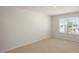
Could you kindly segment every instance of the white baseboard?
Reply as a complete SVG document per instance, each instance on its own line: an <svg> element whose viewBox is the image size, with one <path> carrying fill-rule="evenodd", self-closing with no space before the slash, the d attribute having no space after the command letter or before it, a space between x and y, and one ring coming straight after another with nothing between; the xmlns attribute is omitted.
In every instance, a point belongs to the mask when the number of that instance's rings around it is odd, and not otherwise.
<svg viewBox="0 0 79 59"><path fill-rule="evenodd" d="M26 43L16 46L6 49L0 51L0 53L7 53L7 52L12 50L13 49L14 49L27 45L37 42L44 39L47 39L48 37L47 38L43 38L35 41L33 41Z"/></svg>

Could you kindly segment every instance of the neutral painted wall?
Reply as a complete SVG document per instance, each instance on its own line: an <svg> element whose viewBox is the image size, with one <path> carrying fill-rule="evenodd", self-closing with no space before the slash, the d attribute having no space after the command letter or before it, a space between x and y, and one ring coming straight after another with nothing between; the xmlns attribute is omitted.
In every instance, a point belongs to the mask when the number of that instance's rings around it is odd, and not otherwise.
<svg viewBox="0 0 79 59"><path fill-rule="evenodd" d="M50 37L50 29L51 31L50 26L50 17L47 15L40 13L32 11L22 9L15 7L0 7L2 10L3 11L1 11L3 15L1 17L3 18L1 19L3 23L2 22L3 25L2 26L3 32L2 30L3 38L3 45L0 46L0 50L1 48L4 52L4 50L8 50L12 48L19 47L19 46L27 44L38 41L44 38ZM1 40L0 43L2 42Z"/></svg>
<svg viewBox="0 0 79 59"><path fill-rule="evenodd" d="M2 9L0 7L0 47L3 47L2 46L2 42L3 38L2 37ZM0 48L1 51L2 48Z"/></svg>
<svg viewBox="0 0 79 59"><path fill-rule="evenodd" d="M65 39L66 39L74 41L79 42L79 35L75 35L71 34L72 35L64 33L59 33L59 18L64 17L65 17L78 16L79 18L79 12L74 12L76 13L62 14L64 15L51 16L52 29L52 37L56 38Z"/></svg>

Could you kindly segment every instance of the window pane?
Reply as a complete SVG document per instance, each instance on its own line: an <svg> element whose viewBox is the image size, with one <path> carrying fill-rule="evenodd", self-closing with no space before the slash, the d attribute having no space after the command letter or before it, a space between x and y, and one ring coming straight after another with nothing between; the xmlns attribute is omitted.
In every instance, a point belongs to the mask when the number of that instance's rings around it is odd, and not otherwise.
<svg viewBox="0 0 79 59"><path fill-rule="evenodd" d="M66 32L66 22L67 24L66 20L67 19L60 19L60 32Z"/></svg>
<svg viewBox="0 0 79 59"><path fill-rule="evenodd" d="M60 19L59 26L60 24L60 32L64 32L63 33L65 32L75 34L79 34L79 17L71 17L67 18L64 18Z"/></svg>

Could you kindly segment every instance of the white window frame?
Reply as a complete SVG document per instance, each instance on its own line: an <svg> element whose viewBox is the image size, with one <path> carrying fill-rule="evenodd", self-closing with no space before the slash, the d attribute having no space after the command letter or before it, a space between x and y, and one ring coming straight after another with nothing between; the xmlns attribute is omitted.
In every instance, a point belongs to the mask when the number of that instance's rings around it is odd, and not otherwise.
<svg viewBox="0 0 79 59"><path fill-rule="evenodd" d="M59 19L59 31L60 33L75 34L79 35L79 17L76 16L76 17L62 17ZM78 27L78 33L75 32L70 32L70 33L68 31L69 28L68 28L68 22L67 21L68 21L68 18L70 20L71 19L71 23L74 23L74 22L72 22L72 19L74 20L74 18L76 19L78 19L78 24L77 24L77 27ZM63 23L61 23L61 20L62 20L62 22L64 22L63 28L65 29L63 31L60 31L61 28L60 28L61 26L60 25L63 24ZM73 27L73 24L72 24L72 30L74 27ZM60 23L61 23L61 24ZM73 30L72 31L73 31ZM77 30L76 31L77 31Z"/></svg>

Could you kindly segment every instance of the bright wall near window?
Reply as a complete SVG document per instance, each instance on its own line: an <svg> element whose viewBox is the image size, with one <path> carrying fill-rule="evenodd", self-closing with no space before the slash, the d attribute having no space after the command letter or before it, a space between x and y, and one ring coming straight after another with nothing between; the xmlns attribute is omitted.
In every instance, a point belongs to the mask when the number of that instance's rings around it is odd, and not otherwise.
<svg viewBox="0 0 79 59"><path fill-rule="evenodd" d="M61 32L59 31L60 29L60 21L59 21L61 17L62 19L61 20L62 24L67 25L69 28L71 24L72 23L68 23L68 26L67 23L65 19L68 18L70 19L72 17L79 17L79 12L74 12L76 13L62 14L64 15L51 16L52 26L52 37L56 38L65 39L71 40L79 42L79 35L77 34L64 33L60 33L62 32L68 32L66 31L70 32L70 27L68 31L67 29L68 29L66 26L62 28L66 30L62 30L61 28ZM70 22L72 20L67 21ZM74 19L73 21L75 22ZM63 19L64 18L64 21ZM62 20L63 20L63 21L62 22ZM79 22L78 23L79 25ZM72 32L72 31L71 30L71 32Z"/></svg>

